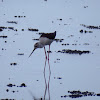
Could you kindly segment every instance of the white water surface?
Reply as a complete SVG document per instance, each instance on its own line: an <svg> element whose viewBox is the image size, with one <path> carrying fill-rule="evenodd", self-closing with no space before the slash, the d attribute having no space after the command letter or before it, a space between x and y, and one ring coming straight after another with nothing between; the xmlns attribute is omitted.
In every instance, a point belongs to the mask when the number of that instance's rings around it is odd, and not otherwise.
<svg viewBox="0 0 100 100"><path fill-rule="evenodd" d="M0 36L4 35L9 37L5 38L0 38L0 95L0 99L4 99L9 98L7 99L24 100L39 100L40 98L44 98L46 88L45 79L48 85L49 80L49 92L47 89L45 100L71 100L72 98L67 97L65 98L60 96L68 95L68 91L79 90L83 92L87 91L91 92L100 93L100 63L100 29L88 29L80 24L95 26L100 26L100 1L98 0L46 0L48 1L40 0L2 0L0 2L0 26L9 27L13 27L18 30L16 31L9 29L4 29L1 33L0 31ZM46 77L44 77L45 57L44 49L38 49L34 52L30 58L27 58L33 49L34 45L37 41L33 40L39 38L38 32L52 32L57 31L56 39L65 39L61 42L54 41L51 45L51 49L52 53L50 53L49 64L46 60L46 71L45 73ZM92 53L79 55L77 54L57 53L58 51L63 49L80 50L88 50ZM100 100L100 97L96 96L88 96L84 97L78 98L78 100ZM40 31L36 32L28 31L28 28L38 29ZM80 30L92 31L92 33L86 32L88 33L80 33ZM16 21L18 24L11 23L7 23L7 21ZM11 83L17 86L10 87L6 86ZM26 87L19 87L22 83L26 83ZM12 63L17 63L17 65L9 65ZM18 53L24 53L24 55L18 55ZM49 72L49 66L51 70L51 75ZM70 44L65 46L61 44L66 44ZM46 46L46 50L48 50L48 46ZM84 45L88 43L90 45ZM72 45L76 43L78 45ZM20 18L17 16L22 16ZM6 90L10 90L7 92ZM21 30L24 29L24 31ZM4 42L7 41L7 43Z"/></svg>

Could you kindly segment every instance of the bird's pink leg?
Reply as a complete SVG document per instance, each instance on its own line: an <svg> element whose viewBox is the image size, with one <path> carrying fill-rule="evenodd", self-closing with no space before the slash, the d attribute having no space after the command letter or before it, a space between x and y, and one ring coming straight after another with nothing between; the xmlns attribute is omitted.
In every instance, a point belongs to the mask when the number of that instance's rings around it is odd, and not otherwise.
<svg viewBox="0 0 100 100"><path fill-rule="evenodd" d="M47 58L47 56L45 46L44 49L46 60Z"/></svg>
<svg viewBox="0 0 100 100"><path fill-rule="evenodd" d="M49 58L50 48L50 44L49 47L48 56L48 60L49 62Z"/></svg>

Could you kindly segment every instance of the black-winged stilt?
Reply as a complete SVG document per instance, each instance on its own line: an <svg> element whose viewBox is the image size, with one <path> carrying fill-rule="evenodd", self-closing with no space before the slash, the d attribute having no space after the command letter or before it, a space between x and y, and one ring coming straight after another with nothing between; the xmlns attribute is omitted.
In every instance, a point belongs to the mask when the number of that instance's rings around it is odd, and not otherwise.
<svg viewBox="0 0 100 100"><path fill-rule="evenodd" d="M44 33L40 36L39 41L40 42L35 43L34 48L30 55L29 54L29 58L35 50L35 49L39 48L43 48L44 46L45 55L47 59L46 51L45 46L45 45L49 45L49 50L50 52L50 44L52 43L56 36L56 31L52 33ZM49 53L48 54L48 60L49 58Z"/></svg>

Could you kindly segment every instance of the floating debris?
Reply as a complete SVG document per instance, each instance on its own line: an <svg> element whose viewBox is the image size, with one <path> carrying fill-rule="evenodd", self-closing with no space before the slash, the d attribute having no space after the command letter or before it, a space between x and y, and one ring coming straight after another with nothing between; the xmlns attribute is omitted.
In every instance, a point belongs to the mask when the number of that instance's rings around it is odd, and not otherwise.
<svg viewBox="0 0 100 100"><path fill-rule="evenodd" d="M89 51L87 51L83 50L85 51L77 50L73 50L67 49L63 49L61 52L60 50L57 52L64 53L75 54L79 54L80 55L84 53L84 54L89 53L91 52Z"/></svg>

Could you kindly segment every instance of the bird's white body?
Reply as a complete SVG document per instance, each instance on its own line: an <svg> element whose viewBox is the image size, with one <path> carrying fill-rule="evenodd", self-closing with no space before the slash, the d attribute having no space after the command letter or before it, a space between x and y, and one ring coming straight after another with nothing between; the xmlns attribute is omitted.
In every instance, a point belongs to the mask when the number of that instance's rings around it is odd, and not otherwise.
<svg viewBox="0 0 100 100"><path fill-rule="evenodd" d="M49 39L45 37L41 37L40 39L39 37L39 41L42 45L46 46L44 45L49 45L54 41L51 39Z"/></svg>

